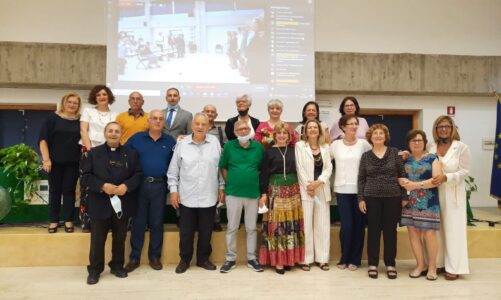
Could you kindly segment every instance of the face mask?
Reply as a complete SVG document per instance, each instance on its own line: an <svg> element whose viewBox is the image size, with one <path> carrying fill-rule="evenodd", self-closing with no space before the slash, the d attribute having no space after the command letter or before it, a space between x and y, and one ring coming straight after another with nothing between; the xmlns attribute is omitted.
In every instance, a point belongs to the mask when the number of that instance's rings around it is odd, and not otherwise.
<svg viewBox="0 0 501 300"><path fill-rule="evenodd" d="M173 106L169 104L167 109L168 111L172 109L177 110L180 108L179 104L177 104Z"/></svg>
<svg viewBox="0 0 501 300"><path fill-rule="evenodd" d="M238 111L239 115L242 116L246 116L248 114L249 108L243 111Z"/></svg>
<svg viewBox="0 0 501 300"><path fill-rule="evenodd" d="M273 142L273 138L269 137L267 137L266 140L267 143L270 144Z"/></svg>
<svg viewBox="0 0 501 300"><path fill-rule="evenodd" d="M119 197L115 195L112 197L110 197L111 204L116 214L119 219L122 217L122 212L121 201Z"/></svg>
<svg viewBox="0 0 501 300"><path fill-rule="evenodd" d="M238 141L241 143L247 143L251 138L251 134L249 134L245 136L241 136L237 137Z"/></svg>

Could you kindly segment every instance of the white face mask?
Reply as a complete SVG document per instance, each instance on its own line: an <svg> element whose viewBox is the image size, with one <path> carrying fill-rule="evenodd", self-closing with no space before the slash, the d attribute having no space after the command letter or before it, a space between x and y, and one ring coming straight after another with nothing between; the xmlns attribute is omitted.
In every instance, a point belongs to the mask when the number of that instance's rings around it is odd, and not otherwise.
<svg viewBox="0 0 501 300"><path fill-rule="evenodd" d="M121 201L119 197L115 195L112 197L110 197L111 204L116 214L119 219L121 218L123 213L122 212Z"/></svg>
<svg viewBox="0 0 501 300"><path fill-rule="evenodd" d="M252 138L251 134L249 134L245 136L240 136L242 137L238 136L237 138L240 143L246 143Z"/></svg>

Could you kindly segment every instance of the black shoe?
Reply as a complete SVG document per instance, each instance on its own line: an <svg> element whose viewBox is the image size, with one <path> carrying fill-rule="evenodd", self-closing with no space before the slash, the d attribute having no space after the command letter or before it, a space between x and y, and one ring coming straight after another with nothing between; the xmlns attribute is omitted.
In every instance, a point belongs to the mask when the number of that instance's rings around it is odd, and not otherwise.
<svg viewBox="0 0 501 300"><path fill-rule="evenodd" d="M221 232L223 231L222 227L220 223L214 223L213 226L213 231L216 232Z"/></svg>
<svg viewBox="0 0 501 300"><path fill-rule="evenodd" d="M283 269L280 269L276 268L276 273L280 275L284 275L285 273L285 269L281 268Z"/></svg>
<svg viewBox="0 0 501 300"><path fill-rule="evenodd" d="M186 271L189 267L189 264L182 260L181 260L177 266L175 270L176 273L180 274L186 272Z"/></svg>
<svg viewBox="0 0 501 300"><path fill-rule="evenodd" d="M100 276L101 275L97 274L92 273L88 275L87 280L87 284L90 285L97 284L99 280Z"/></svg>
<svg viewBox="0 0 501 300"><path fill-rule="evenodd" d="M202 263L197 263L197 266L202 268L208 270L212 271L217 269L217 267L212 263L208 260Z"/></svg>
<svg viewBox="0 0 501 300"><path fill-rule="evenodd" d="M235 261L225 261L225 263L221 266L220 271L222 273L228 273L237 266Z"/></svg>
<svg viewBox="0 0 501 300"><path fill-rule="evenodd" d="M121 269L112 269L111 268L110 273L115 275L116 277L121 278L126 278L128 276L127 271L123 268L119 268Z"/></svg>

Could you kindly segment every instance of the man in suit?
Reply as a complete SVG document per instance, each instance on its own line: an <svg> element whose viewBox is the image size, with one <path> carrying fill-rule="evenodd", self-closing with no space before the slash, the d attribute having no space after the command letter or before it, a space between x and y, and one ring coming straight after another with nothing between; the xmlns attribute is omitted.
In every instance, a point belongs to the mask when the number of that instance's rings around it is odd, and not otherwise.
<svg viewBox="0 0 501 300"><path fill-rule="evenodd" d="M119 124L115 122L111 122L106 125L104 133L106 143L102 145L92 148L88 155L87 161L83 168L82 180L89 189L88 194L88 211L91 222L91 235L90 248L87 283L92 284L98 283L100 275L104 269L104 254L106 238L109 230L112 229L112 258L108 265L115 276L121 278L127 277L127 273L123 267L124 263L125 241L128 221L135 211L137 197L136 191L140 186L142 175L141 169L136 151L129 148L120 146L120 139L122 135L122 130Z"/></svg>
<svg viewBox="0 0 501 300"><path fill-rule="evenodd" d="M183 109L179 106L179 102L181 98L180 94L178 89L172 87L167 90L166 95L166 100L168 105L167 109L162 111L165 117L165 123L164 132L169 134L177 140L180 135L184 135L191 134L192 130L191 128L191 124L193 117L191 113Z"/></svg>
<svg viewBox="0 0 501 300"><path fill-rule="evenodd" d="M238 114L238 116L228 119L226 123L225 130L226 136L228 140L233 140L238 139L234 132L234 124L240 120L244 121L248 124L250 129L251 139L253 138L256 130L260 123L258 119L254 118L249 115L249 109L252 103L252 100L250 96L245 94L236 98L236 103Z"/></svg>

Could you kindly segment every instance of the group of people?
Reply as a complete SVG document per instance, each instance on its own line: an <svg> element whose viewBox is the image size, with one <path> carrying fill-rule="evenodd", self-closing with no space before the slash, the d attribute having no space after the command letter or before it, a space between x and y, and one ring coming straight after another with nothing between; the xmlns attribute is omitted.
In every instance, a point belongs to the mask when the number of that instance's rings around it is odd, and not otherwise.
<svg viewBox="0 0 501 300"><path fill-rule="evenodd" d="M346 97L340 104L341 118L330 128L319 120L319 105L312 100L303 106L301 123L295 128L280 119L284 104L276 98L268 102L269 119L262 122L248 114L253 101L248 94L236 98L237 116L228 119L224 129L216 125L217 108L210 104L194 115L180 107L180 92L174 87L166 91L167 109L154 109L149 114L143 111L144 97L137 91L129 95L129 111L118 114L109 109L115 98L108 86L93 87L88 100L95 107L86 107L80 116L81 98L73 92L64 96L55 114L50 116L41 131L40 142L44 170L49 174L49 233L57 232L62 198L65 232L73 232L75 188L80 173L80 184L86 195L85 207L81 209L83 228L91 231L91 239L87 283L96 284L104 268L104 247L108 230L112 230L112 258L109 264L112 275L125 277L139 267L146 227L151 232L148 252L149 264L155 270L162 270L163 223L166 197L178 213L180 260L174 272L186 273L194 254L194 233L198 231L196 265L207 270L218 269L210 260L212 231L220 229L220 207L225 203L228 222L226 234L227 254L219 272L227 273L236 267L237 234L243 209L247 244L247 266L257 272L263 272L263 266L271 265L279 275L296 266L308 272L315 262L321 270L329 271L331 176L341 219L340 237L341 253L337 268L354 271L360 268L367 224L368 277L377 279L381 232L384 240L384 261L388 278L396 279L397 223L407 226L411 245L417 264L408 276L436 280L444 266L446 279L452 280L469 273L466 237L466 198L463 182L469 171L470 159L469 149L460 139L453 118L440 116L433 126L433 142L429 143L423 130L411 130L407 135L408 150L402 151L388 146L390 135L388 128L381 124L368 125L366 120L359 116L360 107L355 97ZM132 220L129 262L125 265L125 239L130 220ZM263 214L261 230L257 228L258 214Z"/></svg>

